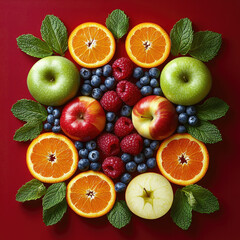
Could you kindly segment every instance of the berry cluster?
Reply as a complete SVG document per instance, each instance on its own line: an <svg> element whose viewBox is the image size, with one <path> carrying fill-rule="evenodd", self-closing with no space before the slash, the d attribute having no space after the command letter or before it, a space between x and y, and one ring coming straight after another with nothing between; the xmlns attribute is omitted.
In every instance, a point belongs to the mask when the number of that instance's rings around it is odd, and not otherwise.
<svg viewBox="0 0 240 240"><path fill-rule="evenodd" d="M59 109L55 108L51 107L53 106L48 106L47 109L48 116L47 117L47 121L44 125L44 130L49 131L51 131L55 133L59 133L61 130L60 123L60 119L61 113Z"/></svg>

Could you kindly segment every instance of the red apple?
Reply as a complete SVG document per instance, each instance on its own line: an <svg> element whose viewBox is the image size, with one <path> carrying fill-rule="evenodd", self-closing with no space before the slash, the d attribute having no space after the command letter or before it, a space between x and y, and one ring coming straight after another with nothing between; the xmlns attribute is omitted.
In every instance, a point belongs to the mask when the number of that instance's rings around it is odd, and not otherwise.
<svg viewBox="0 0 240 240"><path fill-rule="evenodd" d="M80 141L88 141L93 139L102 132L105 126L106 120L105 113L99 102L93 98L84 96L81 96L74 99L65 106L62 112L60 120L61 129L62 129L64 133L72 139Z"/></svg>
<svg viewBox="0 0 240 240"><path fill-rule="evenodd" d="M135 128L141 136L151 139L156 140L160 140L164 139L168 137L175 132L178 122L177 114L174 105L165 98L160 96L152 95L141 99L134 107L132 113L132 118L133 124Z"/></svg>

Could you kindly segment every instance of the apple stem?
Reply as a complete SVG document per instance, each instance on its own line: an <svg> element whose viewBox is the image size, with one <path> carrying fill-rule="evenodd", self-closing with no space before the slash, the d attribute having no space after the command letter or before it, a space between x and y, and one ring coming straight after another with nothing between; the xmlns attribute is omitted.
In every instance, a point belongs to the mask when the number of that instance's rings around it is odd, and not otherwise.
<svg viewBox="0 0 240 240"><path fill-rule="evenodd" d="M152 121L153 117L147 117L141 116L141 118L151 119Z"/></svg>
<svg viewBox="0 0 240 240"><path fill-rule="evenodd" d="M183 76L183 80L184 82L188 82L188 80L186 76L184 74Z"/></svg>
<svg viewBox="0 0 240 240"><path fill-rule="evenodd" d="M146 189L144 188L145 193L146 192L147 197L151 197L150 196Z"/></svg>

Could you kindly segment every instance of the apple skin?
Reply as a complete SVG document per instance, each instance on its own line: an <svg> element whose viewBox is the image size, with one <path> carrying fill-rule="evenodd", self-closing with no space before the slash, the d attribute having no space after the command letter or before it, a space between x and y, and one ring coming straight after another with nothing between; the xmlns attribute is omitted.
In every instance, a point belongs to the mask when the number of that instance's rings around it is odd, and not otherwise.
<svg viewBox="0 0 240 240"><path fill-rule="evenodd" d="M131 211L136 215L142 218L149 219L156 219L161 217L167 213L172 206L173 198L173 191L171 185L167 179L158 173L149 172L136 176L128 185L125 195L125 199L128 206Z"/></svg>
<svg viewBox="0 0 240 240"><path fill-rule="evenodd" d="M79 88L80 84L80 76L79 72L77 68L71 61L66 58L59 56L50 56L42 59L35 63L29 72L27 79L27 85L30 92L33 97L39 102L45 105L52 106L59 106L64 104L75 96Z"/></svg>
<svg viewBox="0 0 240 240"><path fill-rule="evenodd" d="M178 116L176 112L175 108L172 103L169 102L166 98L159 96L154 95L150 95L141 99L134 107L132 113L132 121L135 128L141 136L154 140L160 140L164 139L168 137L175 132L178 124Z"/></svg>
<svg viewBox="0 0 240 240"><path fill-rule="evenodd" d="M210 90L212 85L212 79L210 71L204 63L194 58L190 57L179 57L169 62L163 69L161 73L160 80L160 84L163 92L166 98L170 101L176 104L183 105L193 105L199 102L206 97Z"/></svg>
<svg viewBox="0 0 240 240"><path fill-rule="evenodd" d="M66 105L63 109L60 119L60 124L61 128L66 135L72 139L85 142L93 139L102 132L105 127L106 120L105 113L102 107L98 101L93 98L84 96L80 96L75 98Z"/></svg>

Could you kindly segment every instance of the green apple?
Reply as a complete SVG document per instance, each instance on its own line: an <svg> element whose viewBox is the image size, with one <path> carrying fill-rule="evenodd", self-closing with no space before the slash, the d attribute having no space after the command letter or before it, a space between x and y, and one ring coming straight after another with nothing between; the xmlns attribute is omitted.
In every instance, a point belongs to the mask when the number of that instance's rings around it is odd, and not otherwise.
<svg viewBox="0 0 240 240"><path fill-rule="evenodd" d="M168 212L172 205L173 199L173 191L171 186L169 182L166 178L161 175L157 173L150 172L139 175L132 180L129 184L126 190L125 196L126 202L130 210L136 215L142 218L149 219L155 219L159 218L164 215Z"/></svg>
<svg viewBox="0 0 240 240"><path fill-rule="evenodd" d="M172 102L176 104L183 105L193 105L201 101L209 92L211 88L212 82L211 73L203 62L191 57L179 57L171 61L166 65L162 71L160 79L160 84L163 92L166 98Z"/></svg>
<svg viewBox="0 0 240 240"><path fill-rule="evenodd" d="M80 82L80 77L79 72L77 68L71 61L66 58L59 56L51 56L41 59L35 63L29 72L27 79L27 85L30 92L33 97L39 102L45 105L58 106L62 105L75 96L79 88Z"/></svg>

